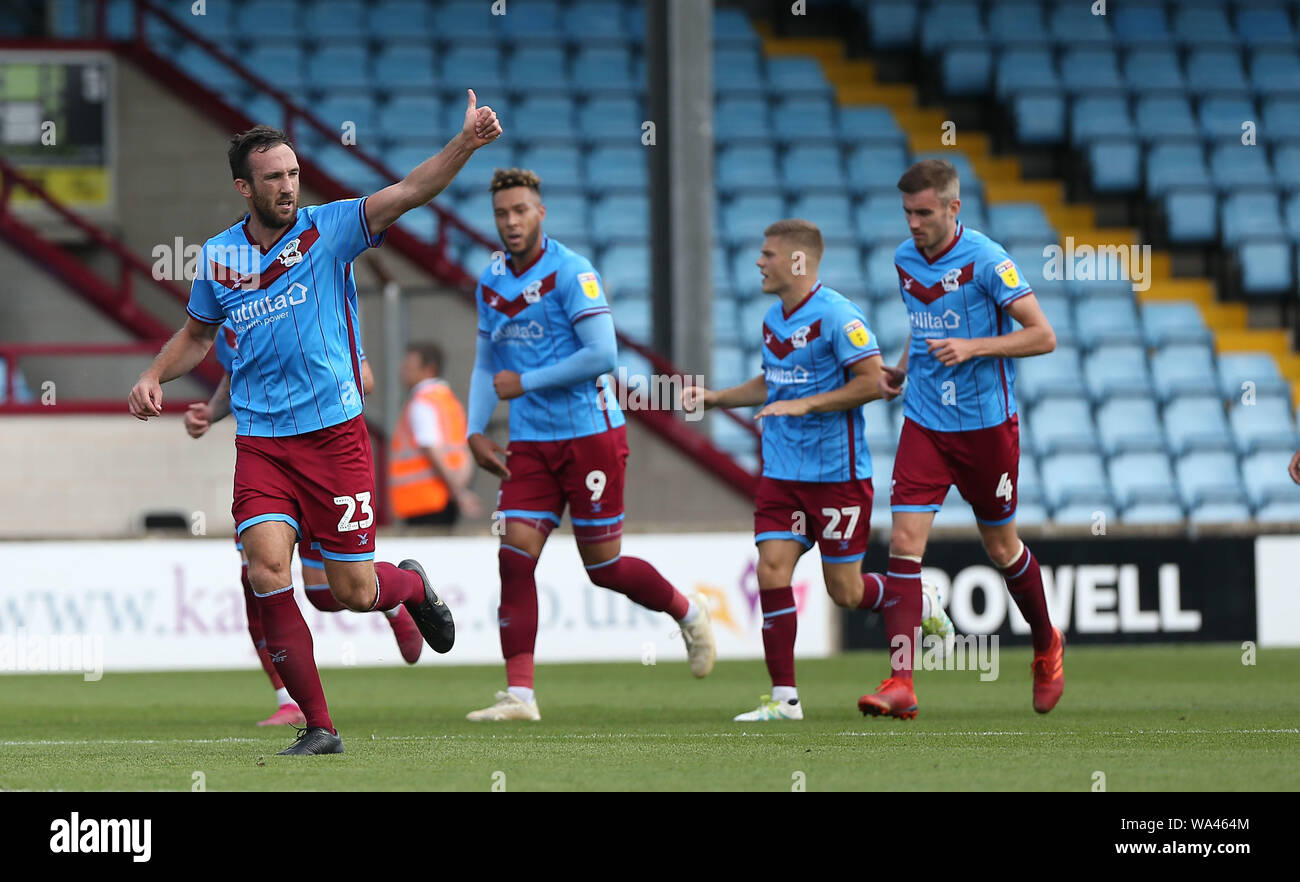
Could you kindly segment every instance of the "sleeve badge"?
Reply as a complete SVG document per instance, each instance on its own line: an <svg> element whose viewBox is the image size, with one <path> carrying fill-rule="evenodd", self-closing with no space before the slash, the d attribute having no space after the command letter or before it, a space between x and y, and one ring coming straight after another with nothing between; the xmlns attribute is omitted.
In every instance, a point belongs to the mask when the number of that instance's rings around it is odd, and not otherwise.
<svg viewBox="0 0 1300 882"><path fill-rule="evenodd" d="M589 299L594 300L599 299L601 293L599 283L595 273L588 272L586 273L580 273L577 277L584 295Z"/></svg>
<svg viewBox="0 0 1300 882"><path fill-rule="evenodd" d="M1021 283L1016 266L1012 260L1008 259L1000 263L995 267L995 271L1007 287L1013 289L1019 287Z"/></svg>
<svg viewBox="0 0 1300 882"><path fill-rule="evenodd" d="M861 320L855 319L844 326L844 331L850 342L856 347L861 348L867 346L870 341L870 334L863 322Z"/></svg>

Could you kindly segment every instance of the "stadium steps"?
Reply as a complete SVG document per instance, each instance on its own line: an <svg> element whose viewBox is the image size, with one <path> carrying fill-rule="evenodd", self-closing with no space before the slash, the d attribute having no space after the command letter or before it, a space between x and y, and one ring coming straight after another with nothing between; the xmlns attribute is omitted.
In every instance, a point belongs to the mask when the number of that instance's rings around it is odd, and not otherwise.
<svg viewBox="0 0 1300 882"><path fill-rule="evenodd" d="M763 52L770 57L800 55L818 58L841 106L880 105L890 107L914 154L956 148L965 153L982 181L986 204L1029 202L1039 204L1062 240L1071 237L1076 245L1138 245L1138 231L1128 228L1098 228L1095 209L1090 203L1066 203L1063 180L1025 180L1017 157L992 155L989 134L964 128L956 132L957 145L946 145L936 139L949 115L944 107L920 107L916 87L905 83L881 83L876 80L876 66L871 61L846 58L842 42L833 38L773 38L768 22L758 21L754 24L762 38ZM1212 282L1204 278L1175 278L1172 274L1172 255L1165 251L1152 251L1150 268L1151 284L1147 291L1137 292L1138 302L1184 300L1196 303L1214 337L1214 347L1219 353L1266 352L1274 356L1284 377L1291 383L1293 402L1300 407L1300 356L1292 352L1287 331L1248 328L1246 306L1218 302Z"/></svg>

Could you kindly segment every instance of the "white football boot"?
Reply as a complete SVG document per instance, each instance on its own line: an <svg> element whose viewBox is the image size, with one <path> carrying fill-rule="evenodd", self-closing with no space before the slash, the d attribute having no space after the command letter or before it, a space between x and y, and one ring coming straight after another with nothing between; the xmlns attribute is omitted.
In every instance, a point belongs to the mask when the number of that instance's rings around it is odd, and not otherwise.
<svg viewBox="0 0 1300 882"><path fill-rule="evenodd" d="M947 657L953 653L955 638L955 628L943 605L938 589L928 581L922 580L922 596L927 599L930 607L930 615L922 618L921 625L923 649L931 643L925 639L932 636L939 638L941 647L940 658Z"/></svg>
<svg viewBox="0 0 1300 882"><path fill-rule="evenodd" d="M466 719L470 721L499 721L516 720L539 721L540 717L539 709L536 701L530 702L525 702L513 694L506 691L497 691L495 695L496 703L489 707L468 713Z"/></svg>
<svg viewBox="0 0 1300 882"><path fill-rule="evenodd" d="M752 711L735 716L733 721L740 722L779 720L803 720L802 704L776 700L769 695L764 695L758 708Z"/></svg>
<svg viewBox="0 0 1300 882"><path fill-rule="evenodd" d="M704 677L712 671L716 657L716 645L712 628L708 602L701 594L696 593L690 596L699 611L692 623L678 623L687 651L691 673L698 678Z"/></svg>

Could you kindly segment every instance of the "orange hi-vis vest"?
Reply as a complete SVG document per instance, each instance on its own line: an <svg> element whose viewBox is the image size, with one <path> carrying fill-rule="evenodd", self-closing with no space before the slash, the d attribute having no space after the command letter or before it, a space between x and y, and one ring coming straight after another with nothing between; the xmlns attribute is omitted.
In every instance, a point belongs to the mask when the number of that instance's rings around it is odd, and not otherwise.
<svg viewBox="0 0 1300 882"><path fill-rule="evenodd" d="M408 400L390 444L389 473L390 500L394 514L401 519L439 512L446 508L450 499L449 487L436 473L432 464L422 448L417 444L411 424L411 409L418 401L432 408L437 417L443 443L454 448L446 457L448 468L462 468L468 458L466 417L463 408L448 384L438 381L417 386Z"/></svg>

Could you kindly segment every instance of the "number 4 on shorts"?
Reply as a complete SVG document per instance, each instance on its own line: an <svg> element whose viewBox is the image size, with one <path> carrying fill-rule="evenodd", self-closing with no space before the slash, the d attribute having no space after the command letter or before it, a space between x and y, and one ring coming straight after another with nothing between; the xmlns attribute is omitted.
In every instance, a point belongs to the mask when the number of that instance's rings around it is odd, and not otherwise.
<svg viewBox="0 0 1300 882"><path fill-rule="evenodd" d="M1013 486L1009 478L1009 472L1004 472L1001 476L995 492L995 497L1000 497L1010 503L1013 493Z"/></svg>

